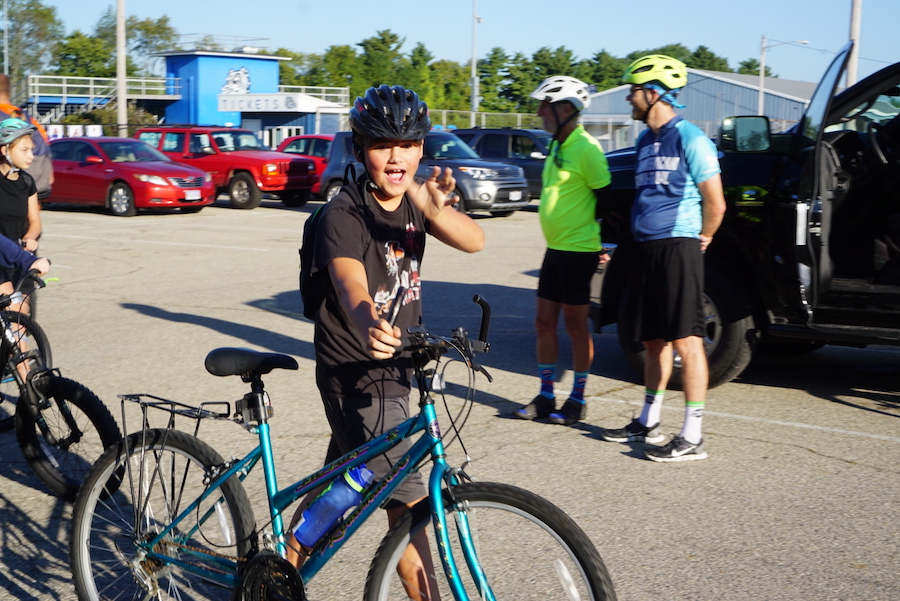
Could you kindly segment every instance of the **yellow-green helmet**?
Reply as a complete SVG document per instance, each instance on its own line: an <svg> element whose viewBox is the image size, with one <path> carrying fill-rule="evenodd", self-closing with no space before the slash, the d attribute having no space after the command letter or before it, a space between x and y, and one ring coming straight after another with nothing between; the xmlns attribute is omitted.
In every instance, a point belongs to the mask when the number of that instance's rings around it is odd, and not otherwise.
<svg viewBox="0 0 900 601"><path fill-rule="evenodd" d="M629 64L622 78L622 83L635 85L658 84L667 90L679 89L685 86L687 82L687 68L681 61L665 55L655 54L642 57Z"/></svg>

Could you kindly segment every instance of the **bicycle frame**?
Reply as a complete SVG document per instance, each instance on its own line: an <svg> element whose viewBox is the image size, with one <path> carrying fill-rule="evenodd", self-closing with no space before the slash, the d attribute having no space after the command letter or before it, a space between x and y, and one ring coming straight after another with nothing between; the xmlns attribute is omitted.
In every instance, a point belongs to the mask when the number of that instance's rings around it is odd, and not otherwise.
<svg viewBox="0 0 900 601"><path fill-rule="evenodd" d="M365 493L361 502L327 537L318 542L298 573L307 584L355 532L388 498L400 483L429 456L433 464L428 486L428 493L435 535L440 540L441 560L456 599L465 599L456 564L450 553L442 499L443 483L451 485L457 480L446 461L433 401L428 393L424 393L420 413L387 432L330 463L314 473L282 489L278 489L269 425L266 420L251 428L258 436L260 444L245 456L214 477L206 491L188 506L163 530L151 539L138 544L145 550L147 558L154 558L198 575L205 579L236 587L239 582L237 563L196 549L180 549L180 553L189 553L192 557L204 559L221 568L228 568L227 572L208 570L153 549L169 547L161 544L167 537L174 538L181 521L197 509L200 503L215 494L227 479L236 475L242 480L262 461L274 539L277 551L284 557L287 547L283 516L284 510L309 492L342 476L345 471L368 461L418 433L422 434L385 477L378 481ZM479 575L473 545L467 534L467 526L461 523L463 548L468 565ZM200 524L211 518L214 510L210 509L200 520Z"/></svg>

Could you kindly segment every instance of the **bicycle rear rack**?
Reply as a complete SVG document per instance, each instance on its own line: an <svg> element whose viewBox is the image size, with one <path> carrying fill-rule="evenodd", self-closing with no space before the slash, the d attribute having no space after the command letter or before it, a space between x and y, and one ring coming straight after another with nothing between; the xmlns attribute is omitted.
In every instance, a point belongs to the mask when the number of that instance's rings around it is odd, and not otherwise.
<svg viewBox="0 0 900 601"><path fill-rule="evenodd" d="M231 416L231 404L226 401L217 401L203 402L198 407L179 402L166 399L147 393L138 394L120 394L123 431L127 431L127 425L125 413L126 403L130 402L138 404L141 408L142 418L141 429L146 430L150 429L148 414L150 408L161 410L170 413L165 429L170 430L175 429L175 416L182 416L195 421L194 436L198 434L201 420L208 419L229 420ZM225 410L213 410L207 408L223 407Z"/></svg>

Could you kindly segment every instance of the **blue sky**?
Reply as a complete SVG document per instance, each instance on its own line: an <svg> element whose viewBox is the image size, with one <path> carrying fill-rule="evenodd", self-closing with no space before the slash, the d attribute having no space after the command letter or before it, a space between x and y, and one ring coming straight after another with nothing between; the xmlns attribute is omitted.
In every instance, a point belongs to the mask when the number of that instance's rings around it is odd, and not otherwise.
<svg viewBox="0 0 900 601"><path fill-rule="evenodd" d="M510 54L520 52L530 57L540 47L566 47L582 60L601 50L620 57L634 51L678 42L693 50L701 44L727 59L732 69L747 58L758 58L763 34L772 46L766 52L766 64L776 75L788 79L817 82L835 52L849 39L851 0L693 0L689 2L574 0L476 0L481 23L477 25L476 54L481 59L492 47L500 47ZM280 47L307 53L322 53L331 45L354 45L381 30L389 29L407 41L401 50L408 51L420 41L438 58L468 63L472 56L473 1L469 0L390 0L386 2L315 0L125 0L126 13L142 18L168 16L179 34L207 34L264 38L270 51ZM862 0L858 79L900 59L896 29L900 19L900 0ZM101 12L116 5L116 0L43 0L46 5L55 6L68 34L77 29L91 33ZM775 44L796 40L808 40L808 45Z"/></svg>

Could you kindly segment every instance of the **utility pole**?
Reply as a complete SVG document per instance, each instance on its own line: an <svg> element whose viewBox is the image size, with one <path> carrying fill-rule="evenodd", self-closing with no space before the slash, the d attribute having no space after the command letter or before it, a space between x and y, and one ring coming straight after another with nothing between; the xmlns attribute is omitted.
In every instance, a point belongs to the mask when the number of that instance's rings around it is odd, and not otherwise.
<svg viewBox="0 0 900 601"><path fill-rule="evenodd" d="M473 0L472 19L472 45L471 68L470 79L471 77L471 104L470 127L474 127L477 125L476 120L476 116L479 106L479 80L477 72L477 46L476 42L477 38L477 24L481 21L477 14L477 0Z"/></svg>
<svg viewBox="0 0 900 601"><path fill-rule="evenodd" d="M128 137L127 98L127 89L126 80L127 70L126 37L125 0L117 0L116 39L116 67L117 81L117 113L118 133L119 137Z"/></svg>
<svg viewBox="0 0 900 601"><path fill-rule="evenodd" d="M862 0L852 0L849 38L854 44L848 62L846 76L846 87L849 87L856 83L859 52L859 43Z"/></svg>

